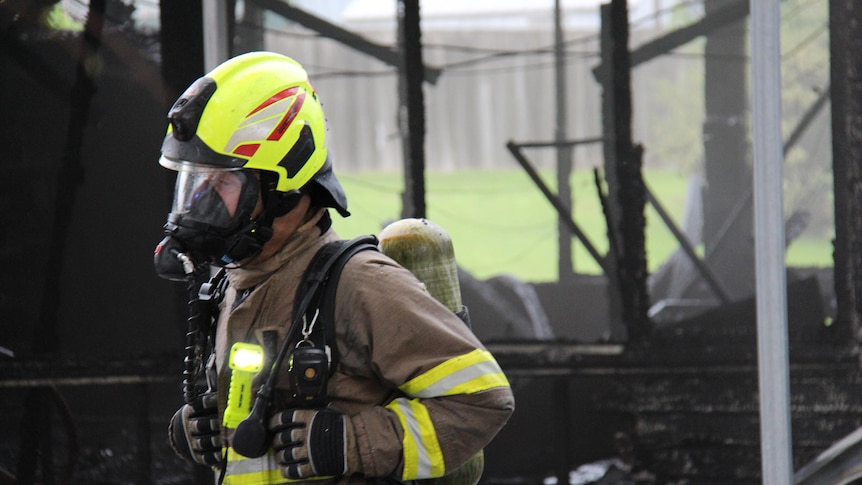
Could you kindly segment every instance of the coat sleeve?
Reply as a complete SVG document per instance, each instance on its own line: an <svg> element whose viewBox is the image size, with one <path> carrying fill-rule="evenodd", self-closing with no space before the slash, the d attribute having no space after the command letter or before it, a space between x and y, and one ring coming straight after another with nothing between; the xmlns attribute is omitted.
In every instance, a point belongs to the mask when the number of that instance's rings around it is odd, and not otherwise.
<svg viewBox="0 0 862 485"><path fill-rule="evenodd" d="M377 385L389 390L387 398L375 406L360 410L351 416L365 476L392 476L405 480L439 477L450 473L486 446L507 421L514 409L514 399L507 379L495 359L459 318L432 297L412 274L384 255L355 257L346 267L338 287L337 319L343 332L345 362L361 363L368 378L375 380Z"/></svg>

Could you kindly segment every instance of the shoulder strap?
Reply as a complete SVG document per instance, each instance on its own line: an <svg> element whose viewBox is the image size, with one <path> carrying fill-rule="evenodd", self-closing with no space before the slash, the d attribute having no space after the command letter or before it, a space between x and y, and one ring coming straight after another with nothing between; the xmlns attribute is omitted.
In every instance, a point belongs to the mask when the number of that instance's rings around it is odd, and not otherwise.
<svg viewBox="0 0 862 485"><path fill-rule="evenodd" d="M334 297L340 274L345 264L353 255L362 250L371 249L377 250L378 239L372 235L367 235L348 240L342 240L329 243L321 248L314 257L303 275L297 290L294 307L294 321L300 320L303 314L308 318L313 318L314 312L319 312L318 319L319 325L324 327L323 343L330 348L330 369L334 369L338 359L337 347L335 343L334 314Z"/></svg>
<svg viewBox="0 0 862 485"><path fill-rule="evenodd" d="M372 235L354 239L346 243L348 247L344 253L335 263L330 271L319 305L319 318L323 325L325 343L330 348L331 356L330 370L334 370L338 364L339 356L336 342L335 319L335 304L337 288L341 273L344 267L353 255L363 250L378 250L378 239Z"/></svg>

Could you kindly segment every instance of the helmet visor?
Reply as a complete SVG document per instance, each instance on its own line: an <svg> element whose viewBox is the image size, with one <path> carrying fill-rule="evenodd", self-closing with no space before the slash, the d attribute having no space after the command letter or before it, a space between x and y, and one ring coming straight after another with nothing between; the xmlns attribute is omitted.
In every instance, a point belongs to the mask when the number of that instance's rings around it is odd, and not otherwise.
<svg viewBox="0 0 862 485"><path fill-rule="evenodd" d="M184 220L198 222L219 230L228 230L236 228L251 217L258 199L259 189L258 178L252 170L244 169L217 170L209 169L201 170L199 166L184 165L178 172L171 212Z"/></svg>

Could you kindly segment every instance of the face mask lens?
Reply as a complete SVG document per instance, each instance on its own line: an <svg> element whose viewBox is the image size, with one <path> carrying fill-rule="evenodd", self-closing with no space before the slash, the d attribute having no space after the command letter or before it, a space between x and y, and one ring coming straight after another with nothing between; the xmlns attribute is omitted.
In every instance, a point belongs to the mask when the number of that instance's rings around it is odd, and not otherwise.
<svg viewBox="0 0 862 485"><path fill-rule="evenodd" d="M253 188L248 185L257 181L249 170L233 170L231 171L178 171L174 202L172 212L177 215L182 215L202 223L218 228L228 228L233 225L238 213L245 211L248 216L253 208L249 206L249 197L243 197ZM253 190L256 202L256 190Z"/></svg>
<svg viewBox="0 0 862 485"><path fill-rule="evenodd" d="M206 177L195 190L192 196L187 209L191 210L194 205L200 205L202 200L208 197L216 197L221 200L219 205L224 207L231 218L235 215L245 179L243 172L231 172L215 172Z"/></svg>

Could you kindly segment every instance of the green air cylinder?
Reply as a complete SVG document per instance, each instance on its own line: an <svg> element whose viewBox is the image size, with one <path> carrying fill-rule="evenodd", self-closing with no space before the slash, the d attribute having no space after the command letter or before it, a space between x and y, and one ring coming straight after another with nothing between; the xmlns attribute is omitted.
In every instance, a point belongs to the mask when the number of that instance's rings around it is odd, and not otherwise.
<svg viewBox="0 0 862 485"><path fill-rule="evenodd" d="M423 218L408 218L396 221L385 227L379 235L380 247L381 251L409 270L423 283L430 294L456 314L463 309L459 279L452 240L447 232L440 226ZM462 466L443 477L420 481L430 485L476 485L480 480L484 466L484 455L481 450Z"/></svg>
<svg viewBox="0 0 862 485"><path fill-rule="evenodd" d="M438 225L425 219L408 218L391 223L382 230L379 236L381 251L409 270L421 281L432 296L456 313L462 310L462 305L457 267L452 241L447 232Z"/></svg>

